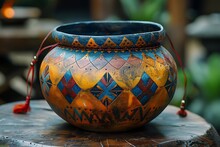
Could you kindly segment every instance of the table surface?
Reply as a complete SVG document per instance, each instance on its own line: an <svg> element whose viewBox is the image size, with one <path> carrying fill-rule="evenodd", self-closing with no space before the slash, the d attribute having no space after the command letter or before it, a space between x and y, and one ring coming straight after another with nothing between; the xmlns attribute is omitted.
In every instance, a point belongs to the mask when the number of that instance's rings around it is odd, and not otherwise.
<svg viewBox="0 0 220 147"><path fill-rule="evenodd" d="M56 115L50 108L46 101L42 100L36 100L31 102L32 111L27 114L13 114L11 110L15 103L11 103L0 106L0 146L75 146L141 146L150 145L157 146L155 145L168 146L220 146L220 138L215 129L202 118L195 114L188 112L188 116L184 118L179 117L176 113L179 109L173 106L169 106L156 118L148 124L141 128L132 131L117 133L98 133L81 130L67 123Z"/></svg>

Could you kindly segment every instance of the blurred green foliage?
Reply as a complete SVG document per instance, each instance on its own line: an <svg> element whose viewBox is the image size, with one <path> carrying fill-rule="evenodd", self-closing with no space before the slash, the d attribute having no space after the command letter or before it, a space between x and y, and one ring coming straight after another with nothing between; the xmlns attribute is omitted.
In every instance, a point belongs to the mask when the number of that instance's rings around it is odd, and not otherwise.
<svg viewBox="0 0 220 147"><path fill-rule="evenodd" d="M204 72L203 79L200 79L201 89L205 98L209 101L215 100L218 97L220 97L220 55L218 54L213 54L208 58L207 62L202 69L201 67L198 72ZM195 74L194 76L196 76Z"/></svg>
<svg viewBox="0 0 220 147"><path fill-rule="evenodd" d="M134 20L144 20L153 21L157 21L161 22L163 14L166 1L167 0L120 0L123 9L125 14L126 14L129 19Z"/></svg>
<svg viewBox="0 0 220 147"><path fill-rule="evenodd" d="M205 60L201 60L190 64L190 69L186 70L188 80L187 91L187 99L188 97L187 103L188 109L193 112L201 115L218 129L220 130L220 75L220 54L215 53L211 55ZM184 79L183 74L180 70L178 73L178 82L176 92L173 99L171 103L178 106L180 103L181 99L183 95L183 83Z"/></svg>
<svg viewBox="0 0 220 147"><path fill-rule="evenodd" d="M190 71L194 82L198 87L200 92L200 96L204 97L205 100L209 102L214 100L218 97L220 97L220 75L220 67L219 69L220 63L220 54L212 54L206 61L202 61L195 63L193 63Z"/></svg>
<svg viewBox="0 0 220 147"><path fill-rule="evenodd" d="M188 78L187 92L189 97L202 97L205 101L210 102L216 100L219 96L220 98L220 54L213 54L209 57L208 57L206 61L201 61L194 63L191 64L191 70L187 69L186 70L187 80ZM178 73L178 81L177 90L183 88L183 83L184 79L182 71L179 70ZM178 92L176 95L179 96Z"/></svg>

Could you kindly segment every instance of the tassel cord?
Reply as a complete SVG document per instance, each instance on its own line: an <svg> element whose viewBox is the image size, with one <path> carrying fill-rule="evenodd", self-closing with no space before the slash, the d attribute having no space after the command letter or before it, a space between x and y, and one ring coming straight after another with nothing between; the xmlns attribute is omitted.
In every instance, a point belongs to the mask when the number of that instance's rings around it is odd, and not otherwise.
<svg viewBox="0 0 220 147"><path fill-rule="evenodd" d="M33 89L33 85L35 73L35 66L37 62L38 57L44 52L44 51L49 49L50 50L54 49L58 44L59 43L54 44L44 47L43 46L46 41L51 34L52 31L50 31L43 40L42 43L41 43L39 48L31 63L30 62L30 67L27 74L26 80L27 90L27 94L25 104L16 104L13 109L14 114L15 113L19 113L17 114L23 113L23 114L28 112L29 110L30 112L30 101ZM29 82L30 84L30 90L29 87ZM29 81L30 79L30 83Z"/></svg>
<svg viewBox="0 0 220 147"><path fill-rule="evenodd" d="M174 47L174 46L168 34L166 32L166 36L171 46L172 51L174 52L177 58L177 60L180 66L184 76L184 92L181 102L180 109L177 113L178 115L182 117L186 117L187 116L187 112L185 110L186 92L187 82L187 78L183 65L181 58L179 54Z"/></svg>

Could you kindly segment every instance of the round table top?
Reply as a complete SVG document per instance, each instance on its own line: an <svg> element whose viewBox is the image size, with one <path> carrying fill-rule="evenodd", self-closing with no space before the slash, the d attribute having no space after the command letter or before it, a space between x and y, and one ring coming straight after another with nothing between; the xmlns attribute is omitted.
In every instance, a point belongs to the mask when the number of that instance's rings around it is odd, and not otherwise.
<svg viewBox="0 0 220 147"><path fill-rule="evenodd" d="M188 111L188 116L184 118L180 117L176 114L178 108L170 105L156 118L148 124L141 128L127 132L109 133L102 133L90 132L79 129L67 123L55 114L44 100L31 101L31 112L24 114L13 114L12 109L13 105L18 102L6 104L0 106L0 146L65 146L141 146L150 145L154 146L158 145L165 146L220 146L220 139L215 129L201 117Z"/></svg>

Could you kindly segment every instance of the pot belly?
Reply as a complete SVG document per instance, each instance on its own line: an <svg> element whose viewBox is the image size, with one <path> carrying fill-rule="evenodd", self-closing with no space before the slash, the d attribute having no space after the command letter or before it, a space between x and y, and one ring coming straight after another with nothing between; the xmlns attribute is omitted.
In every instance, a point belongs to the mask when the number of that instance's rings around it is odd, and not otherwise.
<svg viewBox="0 0 220 147"><path fill-rule="evenodd" d="M73 125L87 130L107 132L126 130L142 126L157 116L168 104L172 98L176 87L176 65L170 54L162 47L156 48L153 50L145 49L141 50L105 51L92 51L74 50L66 48L57 47L49 52L42 62L40 69L40 82L43 95L53 110L62 118Z"/></svg>

